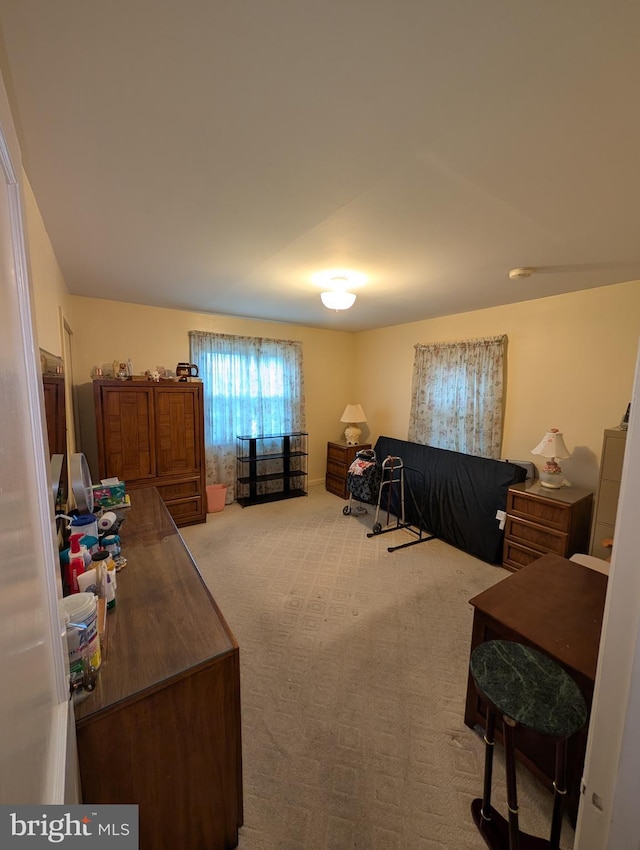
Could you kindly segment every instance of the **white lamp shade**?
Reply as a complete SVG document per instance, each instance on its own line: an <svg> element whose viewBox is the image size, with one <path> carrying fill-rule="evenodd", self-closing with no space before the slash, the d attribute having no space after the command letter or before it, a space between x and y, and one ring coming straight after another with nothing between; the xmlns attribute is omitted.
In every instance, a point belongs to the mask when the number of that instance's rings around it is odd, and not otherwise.
<svg viewBox="0 0 640 850"><path fill-rule="evenodd" d="M543 456L549 458L569 458L571 455L564 442L562 433L555 429L551 429L545 433L541 441L535 448L531 450L531 453Z"/></svg>
<svg viewBox="0 0 640 850"><path fill-rule="evenodd" d="M334 290L321 292L321 300L325 307L338 311L349 309L354 303L357 297L354 293L344 290Z"/></svg>
<svg viewBox="0 0 640 850"><path fill-rule="evenodd" d="M367 421L367 419L360 404L347 404L340 421L344 423L362 423Z"/></svg>

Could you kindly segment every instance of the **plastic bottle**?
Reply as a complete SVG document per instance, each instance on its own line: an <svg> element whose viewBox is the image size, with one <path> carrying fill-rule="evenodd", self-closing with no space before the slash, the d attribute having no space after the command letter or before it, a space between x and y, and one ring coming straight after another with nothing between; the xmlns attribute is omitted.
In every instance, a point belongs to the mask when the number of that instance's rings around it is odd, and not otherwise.
<svg viewBox="0 0 640 850"><path fill-rule="evenodd" d="M98 584L98 574L96 568L89 568L83 574L78 575L77 579L80 593L87 592L92 593L97 596L101 595L101 589Z"/></svg>
<svg viewBox="0 0 640 850"><path fill-rule="evenodd" d="M112 610L116 604L115 587L114 589L112 574L106 569L103 574L104 576L104 595L106 602L107 611Z"/></svg>
<svg viewBox="0 0 640 850"><path fill-rule="evenodd" d="M110 552L113 558L119 557L121 550L120 539L119 535L110 534L102 536L101 544L104 549Z"/></svg>
<svg viewBox="0 0 640 850"><path fill-rule="evenodd" d="M97 517L93 514L84 514L72 517L70 527L70 534L78 532L82 532L82 534L98 538L99 536L98 522Z"/></svg>
<svg viewBox="0 0 640 850"><path fill-rule="evenodd" d="M75 534L71 536L69 556L69 561L66 571L65 581L70 594L78 593L79 589L77 576L85 571L85 560L79 540L79 535Z"/></svg>
<svg viewBox="0 0 640 850"><path fill-rule="evenodd" d="M90 564L91 560L91 556L94 552L99 550L100 547L98 538L89 535L83 534L80 539L80 544L87 549L87 563Z"/></svg>
<svg viewBox="0 0 640 850"><path fill-rule="evenodd" d="M96 568L101 571L101 578L104 598L106 602L107 610L113 609L116 604L115 564L109 552L105 550L101 550L93 554L92 559Z"/></svg>
<svg viewBox="0 0 640 850"><path fill-rule="evenodd" d="M85 542L85 541L93 539L85 536L84 532L78 531L70 534L69 538L70 542L69 558L70 560L73 553L73 547L75 543L79 548L84 561L85 569L91 564L91 553Z"/></svg>

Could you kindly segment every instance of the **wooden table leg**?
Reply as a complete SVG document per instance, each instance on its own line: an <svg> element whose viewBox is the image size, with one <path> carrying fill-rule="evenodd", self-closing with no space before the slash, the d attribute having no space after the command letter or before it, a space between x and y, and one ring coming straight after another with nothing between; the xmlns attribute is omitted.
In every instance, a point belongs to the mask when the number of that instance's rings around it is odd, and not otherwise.
<svg viewBox="0 0 640 850"><path fill-rule="evenodd" d="M554 787L554 800L550 838L550 850L559 850L559 846L564 802L567 793L566 784L566 751L567 743L566 739L559 739L556 744L556 759Z"/></svg>
<svg viewBox="0 0 640 850"><path fill-rule="evenodd" d="M505 759L509 832L509 850L519 850L520 845L519 836L519 825L516 778L515 744L514 735L515 721L505 715L503 719L503 734Z"/></svg>
<svg viewBox="0 0 640 850"><path fill-rule="evenodd" d="M483 793L481 813L483 820L491 820L491 800L492 778L493 759L495 743L495 711L490 708L487 711L487 720L486 731L484 736L485 748L485 756L484 779Z"/></svg>

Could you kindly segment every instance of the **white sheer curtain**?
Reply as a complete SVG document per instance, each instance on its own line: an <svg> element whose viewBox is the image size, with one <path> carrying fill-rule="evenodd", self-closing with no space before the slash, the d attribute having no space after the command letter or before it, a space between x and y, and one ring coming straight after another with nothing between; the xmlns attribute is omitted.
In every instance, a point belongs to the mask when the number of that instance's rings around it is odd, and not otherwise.
<svg viewBox="0 0 640 850"><path fill-rule="evenodd" d="M500 459L502 439L504 367L507 337L503 335L492 337L448 343L416 344L412 385L412 395L408 441L494 459Z"/></svg>
<svg viewBox="0 0 640 850"><path fill-rule="evenodd" d="M236 437L241 436L257 436L274 435L305 430L305 413L302 359L302 344L296 341L257 338L195 331L189 331L191 362L197 365L204 385L205 413L205 442L207 483L227 484L227 502L235 499L236 468Z"/></svg>

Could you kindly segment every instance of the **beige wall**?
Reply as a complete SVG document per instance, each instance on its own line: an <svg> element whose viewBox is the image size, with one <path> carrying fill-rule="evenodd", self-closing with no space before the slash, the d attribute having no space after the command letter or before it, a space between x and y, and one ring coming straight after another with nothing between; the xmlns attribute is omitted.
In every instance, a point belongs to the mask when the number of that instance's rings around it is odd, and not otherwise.
<svg viewBox="0 0 640 850"><path fill-rule="evenodd" d="M406 439L408 423L414 344L507 333L509 340L503 457L536 460L529 452L548 427L560 427L574 456L562 464L568 479L578 485L595 487L604 429L618 423L630 399L640 328L640 281L354 334L270 322L155 308L69 295L30 188L25 180L25 206L31 274L39 345L55 354L61 354L59 307L73 328L73 379L76 386L80 429L79 446L89 459L94 479L97 471L91 376L94 366L110 367L111 361L131 359L137 373L161 365L174 370L177 362L189 359L188 331L192 329L296 339L303 341L308 430L310 434L310 482L324 478L327 440L340 439L344 428L339 421L346 402L361 402L368 419L361 438L374 440L381 434Z"/></svg>
<svg viewBox="0 0 640 850"><path fill-rule="evenodd" d="M595 487L604 429L618 424L630 400L640 331L640 280L596 289L370 331L357 334L356 371L360 377L357 393L366 413L374 440L380 433L406 440L410 403L414 344L508 334L508 366L503 448L502 457L538 461L530 452L549 427L559 427L573 456L562 464L567 479L576 485Z"/></svg>
<svg viewBox="0 0 640 850"><path fill-rule="evenodd" d="M82 450L87 456L94 480L98 480L91 376L96 365L108 371L114 359L125 361L130 357L136 374L161 366L174 370L178 362L189 360L188 330L196 330L298 340L302 342L308 431L310 436L309 482L324 481L327 441L339 439L344 429L339 420L346 404L350 399L353 377L352 367L355 337L350 333L322 330L287 324L151 307L83 297L72 296L74 330L74 381L78 387L78 400Z"/></svg>
<svg viewBox="0 0 640 850"><path fill-rule="evenodd" d="M303 342L310 453L310 481L324 478L326 441L341 438L340 416L346 402L361 402L368 419L361 438L375 440L381 433L405 439L408 425L414 344L507 333L509 339L503 457L539 461L529 452L549 427L560 427L574 456L562 464L567 479L578 486L596 487L603 430L618 423L630 399L640 328L640 281L355 334L314 329L300 326L170 310L72 296L75 331L76 382L79 386L79 398L82 446L96 478L95 441L90 376L95 365L108 369L113 359L132 360L136 373L161 365L174 370L176 362L190 359L187 332L191 329L298 339Z"/></svg>
<svg viewBox="0 0 640 850"><path fill-rule="evenodd" d="M24 174L24 199L27 243L36 327L39 346L57 356L63 356L60 310L70 324L70 295L59 267L28 180Z"/></svg>
<svg viewBox="0 0 640 850"><path fill-rule="evenodd" d="M29 183L25 176L24 205L35 322L39 346L58 356L64 353L61 332L61 312L72 331L73 379L77 422L79 434L75 434L75 448L86 453L94 480L98 480L91 375L95 365L109 369L113 360L131 359L137 374L160 365L174 370L177 362L189 360L188 331L192 329L236 334L295 339L303 342L307 426L310 436L309 481L324 481L327 441L340 439L345 427L338 421L345 406L351 399L355 337L350 333L326 331L293 325L163 309L70 295L60 270Z"/></svg>

